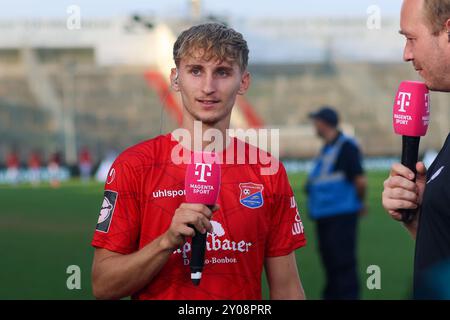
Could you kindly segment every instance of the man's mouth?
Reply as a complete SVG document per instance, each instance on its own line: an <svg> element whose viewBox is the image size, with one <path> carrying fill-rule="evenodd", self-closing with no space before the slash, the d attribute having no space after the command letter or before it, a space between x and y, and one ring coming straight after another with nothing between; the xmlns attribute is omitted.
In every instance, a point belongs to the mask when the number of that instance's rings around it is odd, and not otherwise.
<svg viewBox="0 0 450 320"><path fill-rule="evenodd" d="M195 99L202 104L207 105L213 105L220 102L220 100L216 99Z"/></svg>

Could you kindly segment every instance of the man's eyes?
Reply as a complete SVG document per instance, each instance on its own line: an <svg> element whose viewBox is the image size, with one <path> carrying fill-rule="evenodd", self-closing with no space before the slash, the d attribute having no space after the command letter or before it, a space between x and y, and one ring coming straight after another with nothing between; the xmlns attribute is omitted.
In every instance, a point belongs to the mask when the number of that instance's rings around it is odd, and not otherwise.
<svg viewBox="0 0 450 320"><path fill-rule="evenodd" d="M226 77L230 75L232 73L229 71L224 69L220 69L220 70L215 71L215 74L220 77ZM197 68L195 68L190 70L190 73L195 76L200 76L202 74L202 70Z"/></svg>
<svg viewBox="0 0 450 320"><path fill-rule="evenodd" d="M229 75L230 73L229 71L225 70L218 70L217 73L219 76L224 77Z"/></svg>

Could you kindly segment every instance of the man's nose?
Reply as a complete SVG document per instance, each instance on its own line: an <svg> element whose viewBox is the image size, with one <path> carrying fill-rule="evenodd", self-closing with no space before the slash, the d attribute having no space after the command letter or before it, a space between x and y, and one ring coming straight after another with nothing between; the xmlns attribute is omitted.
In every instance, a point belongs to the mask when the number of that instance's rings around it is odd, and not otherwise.
<svg viewBox="0 0 450 320"><path fill-rule="evenodd" d="M203 83L202 90L204 94L209 95L213 94L216 90L216 86L214 77L210 74L207 74L205 78Z"/></svg>
<svg viewBox="0 0 450 320"><path fill-rule="evenodd" d="M411 49L409 44L407 43L405 46L403 54L403 60L406 62L412 61L414 58L413 53Z"/></svg>

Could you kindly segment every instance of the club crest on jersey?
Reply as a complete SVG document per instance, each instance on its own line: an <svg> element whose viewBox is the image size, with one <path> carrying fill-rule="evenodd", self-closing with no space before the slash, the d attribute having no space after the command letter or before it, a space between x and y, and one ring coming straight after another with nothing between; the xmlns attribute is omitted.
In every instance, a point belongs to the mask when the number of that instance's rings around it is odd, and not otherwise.
<svg viewBox="0 0 450 320"><path fill-rule="evenodd" d="M117 198L118 193L113 191L105 190L104 195L104 197L102 205L99 216L98 222L96 228L96 230L102 232L107 233L109 230Z"/></svg>
<svg viewBox="0 0 450 320"><path fill-rule="evenodd" d="M242 205L251 209L254 209L262 207L264 203L263 196L262 191L263 193L263 185L251 183L239 183L240 193L240 202Z"/></svg>

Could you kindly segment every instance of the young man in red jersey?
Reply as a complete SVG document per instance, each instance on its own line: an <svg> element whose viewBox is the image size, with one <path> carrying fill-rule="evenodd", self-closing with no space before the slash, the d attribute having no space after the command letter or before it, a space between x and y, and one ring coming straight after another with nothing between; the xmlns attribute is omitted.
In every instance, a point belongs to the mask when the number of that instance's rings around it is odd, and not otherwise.
<svg viewBox="0 0 450 320"><path fill-rule="evenodd" d="M212 210L203 205L184 203L184 184L186 164L174 162L174 149L195 150L193 141L185 140L178 142L172 133L143 142L124 151L111 167L105 186L105 193L99 219L92 244L95 248L92 276L93 294L100 299L114 299L130 296L134 299L261 299L261 276L265 266L271 299L305 299L298 272L294 250L305 245L303 227L291 187L282 164L277 162L278 168L268 175L261 174L266 164L237 161L238 157L248 159L255 148L248 145L236 152L237 139L226 138L222 148L218 147L217 152L222 156L232 154L222 166L221 188L217 206ZM171 78L172 89L180 93L184 109L182 129L194 137L195 125L200 123L203 130L214 129L225 137L230 124L231 112L237 96L245 93L250 83L250 76L247 70L248 48L241 34L221 24L210 23L196 26L184 31L177 39L173 51L176 68L172 69ZM193 226L200 232L208 232L205 265L200 286L193 286L190 277L189 260L191 248L190 241L196 230L189 226ZM203 141L202 150L207 145Z"/></svg>

